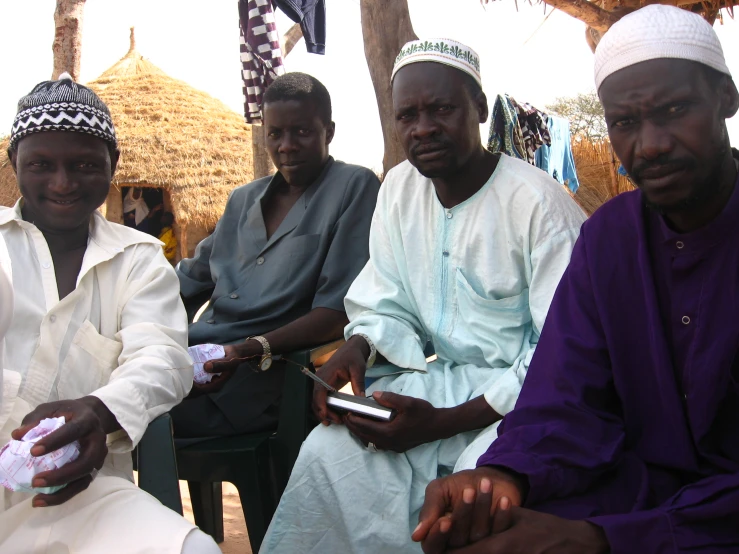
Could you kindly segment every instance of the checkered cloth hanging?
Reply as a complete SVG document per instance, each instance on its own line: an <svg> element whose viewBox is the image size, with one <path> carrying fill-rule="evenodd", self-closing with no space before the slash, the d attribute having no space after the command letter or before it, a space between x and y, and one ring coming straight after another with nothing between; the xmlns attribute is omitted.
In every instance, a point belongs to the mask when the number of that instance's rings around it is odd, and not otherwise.
<svg viewBox="0 0 739 554"><path fill-rule="evenodd" d="M262 120L261 107L265 90L277 77L285 73L275 18L270 0L239 0L238 4L240 24L240 57L241 55L245 114L245 118L248 123L260 124Z"/></svg>

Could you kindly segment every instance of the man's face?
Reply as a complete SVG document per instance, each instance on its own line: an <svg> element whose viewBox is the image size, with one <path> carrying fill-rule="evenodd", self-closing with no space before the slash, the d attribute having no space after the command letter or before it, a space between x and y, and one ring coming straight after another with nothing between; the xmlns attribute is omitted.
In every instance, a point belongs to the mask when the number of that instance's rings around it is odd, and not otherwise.
<svg viewBox="0 0 739 554"><path fill-rule="evenodd" d="M334 123L326 124L322 120L317 109L312 101L291 100L266 103L264 107L264 123L267 133L266 145L272 162L290 185L301 187L309 186L319 175L329 156L329 147L334 135Z"/></svg>
<svg viewBox="0 0 739 554"><path fill-rule="evenodd" d="M11 153L11 163L16 173L18 185L24 200L23 207L24 218L32 222L43 231L60 232L72 230L88 224L92 213L106 200L118 155L112 159L107 142L94 136L76 132L49 131L31 134L19 141L16 152Z"/></svg>
<svg viewBox="0 0 739 554"><path fill-rule="evenodd" d="M459 70L437 63L424 62L411 64L400 69L394 78L392 90L396 132L408 159L427 178L446 178L458 173L481 147L479 125L487 119L487 105L484 95L474 99L465 84L464 74Z"/></svg>
<svg viewBox="0 0 739 554"><path fill-rule="evenodd" d="M642 191L649 205L663 213L673 213L692 209L704 204L720 190L720 173L729 145L724 119L734 115L737 105L736 90L728 79L721 79L718 88L709 78L705 69L698 63L675 59L658 59L637 64L614 73L605 80L599 91L612 145L627 172Z"/></svg>

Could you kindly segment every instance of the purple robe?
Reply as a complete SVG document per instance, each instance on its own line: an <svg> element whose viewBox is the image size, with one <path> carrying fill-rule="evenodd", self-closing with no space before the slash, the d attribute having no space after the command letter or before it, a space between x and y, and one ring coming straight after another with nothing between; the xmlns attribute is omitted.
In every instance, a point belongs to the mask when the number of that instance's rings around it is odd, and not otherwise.
<svg viewBox="0 0 739 554"><path fill-rule="evenodd" d="M527 476L530 487L525 506L571 519L587 519L604 529L614 554L638 554L739 552L739 361L736 356L739 344L739 189L738 185L720 217L698 231L679 235L669 230L660 217L644 207L640 191L620 195L599 210L586 223L555 296L516 409L505 417L499 436L477 464L501 466Z"/></svg>

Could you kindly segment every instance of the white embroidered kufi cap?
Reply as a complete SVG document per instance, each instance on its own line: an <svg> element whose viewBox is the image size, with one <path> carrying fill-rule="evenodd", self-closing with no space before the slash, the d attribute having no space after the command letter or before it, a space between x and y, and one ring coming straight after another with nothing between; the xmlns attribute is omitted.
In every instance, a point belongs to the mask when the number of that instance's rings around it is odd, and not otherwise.
<svg viewBox="0 0 739 554"><path fill-rule="evenodd" d="M454 40L437 38L433 39L411 41L405 44L396 58L391 77L391 82L400 68L410 64L421 62L433 62L450 66L469 74L481 86L480 64L479 57L475 51L469 47Z"/></svg>
<svg viewBox="0 0 739 554"><path fill-rule="evenodd" d="M719 39L711 25L699 15L677 7L656 4L647 6L625 16L613 25L602 38L595 51L595 79L596 89L600 89L603 82L610 75L624 68L649 60L664 58L682 59L701 63L725 74L730 75Z"/></svg>

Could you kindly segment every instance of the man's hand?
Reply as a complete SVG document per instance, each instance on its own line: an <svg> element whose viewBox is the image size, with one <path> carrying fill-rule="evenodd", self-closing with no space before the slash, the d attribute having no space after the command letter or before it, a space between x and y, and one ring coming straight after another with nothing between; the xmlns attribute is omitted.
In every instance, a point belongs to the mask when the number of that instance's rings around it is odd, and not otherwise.
<svg viewBox="0 0 739 554"><path fill-rule="evenodd" d="M80 452L78 458L58 469L39 473L33 478L32 487L67 486L53 494L38 494L32 498L33 507L59 506L87 488L93 479L92 472L101 468L107 455L106 435L119 427L113 415L97 397L85 397L80 399L53 402L40 405L23 419L21 426L12 432L12 438L19 440L44 418L64 417L66 421L65 425L39 440L31 449L31 454L36 457L45 455L76 441L80 443Z"/></svg>
<svg viewBox="0 0 739 554"><path fill-rule="evenodd" d="M477 541L506 526L505 513L495 522L496 507L507 513L510 506L520 506L523 499L523 487L514 476L497 469L483 466L473 470L464 471L433 481L427 486L425 500L419 516L419 524L412 534L412 539L417 542L421 542L425 553L432 554L446 552L448 547L461 547Z"/></svg>
<svg viewBox="0 0 739 554"><path fill-rule="evenodd" d="M190 393L188 397L193 398L199 396L216 392L222 389L226 382L232 377L239 366L249 360L254 359L258 362L263 352L263 347L258 341L251 339L235 345L224 345L224 358L208 360L203 366L203 369L208 373L220 373L220 375L214 375L209 383L194 383Z"/></svg>
<svg viewBox="0 0 739 554"><path fill-rule="evenodd" d="M366 369L366 361L369 355L369 345L362 337L354 336L338 349L334 355L316 373L321 379L338 390L350 382L355 396L365 396L364 380ZM314 387L313 398L313 409L320 422L325 424L334 423L342 423L342 417L327 407L327 390L317 382Z"/></svg>
<svg viewBox="0 0 739 554"><path fill-rule="evenodd" d="M420 445L441 439L439 432L442 427L437 421L440 411L427 401L408 396L399 395L391 392L375 392L372 397L381 405L395 410L396 414L392 421L386 422L378 421L355 414L347 414L344 418L344 423L350 432L366 444L372 441L378 449L401 453Z"/></svg>
<svg viewBox="0 0 739 554"><path fill-rule="evenodd" d="M513 507L506 516L507 521L506 525L507 529L499 530L476 543L459 549L446 550L451 554L606 554L611 550L602 528L585 521L573 521L526 509ZM428 552L424 546L424 552Z"/></svg>
<svg viewBox="0 0 739 554"><path fill-rule="evenodd" d="M224 345L224 358L208 360L203 366L204 370L209 373L233 372L241 365L250 360L255 360L259 363L259 359L263 354L263 348L260 342L254 339L250 339L241 343L230 345Z"/></svg>

